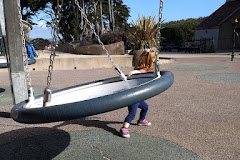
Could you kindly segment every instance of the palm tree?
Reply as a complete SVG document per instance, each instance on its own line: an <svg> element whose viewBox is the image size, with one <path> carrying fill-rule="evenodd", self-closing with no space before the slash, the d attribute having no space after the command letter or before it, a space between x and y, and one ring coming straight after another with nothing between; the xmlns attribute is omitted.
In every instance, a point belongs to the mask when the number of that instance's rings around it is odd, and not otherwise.
<svg viewBox="0 0 240 160"><path fill-rule="evenodd" d="M156 36L157 28L157 24L155 20L155 16L151 16L147 17L143 16L141 17L139 16L135 23L133 21L131 24L131 28L129 37L130 41L136 50L137 49L142 49L155 47L156 43Z"/></svg>

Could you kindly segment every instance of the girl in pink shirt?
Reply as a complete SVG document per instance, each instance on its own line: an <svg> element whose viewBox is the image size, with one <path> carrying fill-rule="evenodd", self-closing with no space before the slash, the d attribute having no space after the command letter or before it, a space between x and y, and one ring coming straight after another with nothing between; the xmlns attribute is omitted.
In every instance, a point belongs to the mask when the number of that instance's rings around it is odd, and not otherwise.
<svg viewBox="0 0 240 160"><path fill-rule="evenodd" d="M124 121L123 126L120 130L120 132L121 136L125 138L129 138L130 136L128 128L129 128L130 124L135 117L137 112L138 107L139 108L141 109L140 116L137 122L138 125L149 126L152 124L145 119L148 109L148 104L144 101L143 101L129 106L128 107L129 114L127 116ZM140 56L138 63L134 65L134 70L129 73L128 76L131 76L132 74L136 74L149 72L153 72L153 63L155 59L155 55L154 51L148 50L147 51L143 51Z"/></svg>

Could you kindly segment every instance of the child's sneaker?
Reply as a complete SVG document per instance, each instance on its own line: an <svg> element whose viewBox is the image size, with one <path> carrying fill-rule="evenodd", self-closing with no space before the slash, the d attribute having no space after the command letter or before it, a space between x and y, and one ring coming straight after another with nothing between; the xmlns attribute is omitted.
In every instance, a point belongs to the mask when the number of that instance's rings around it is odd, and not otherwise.
<svg viewBox="0 0 240 160"><path fill-rule="evenodd" d="M151 124L151 122L149 122L145 119L143 120L138 120L137 125L142 126L150 126Z"/></svg>
<svg viewBox="0 0 240 160"><path fill-rule="evenodd" d="M130 135L128 131L128 128L121 128L120 131L121 136L125 138L130 138Z"/></svg>

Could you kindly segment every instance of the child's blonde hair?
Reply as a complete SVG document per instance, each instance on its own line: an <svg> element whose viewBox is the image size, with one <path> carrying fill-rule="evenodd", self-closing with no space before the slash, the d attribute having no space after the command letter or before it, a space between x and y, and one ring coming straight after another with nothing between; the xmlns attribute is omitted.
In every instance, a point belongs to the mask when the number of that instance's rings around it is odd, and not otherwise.
<svg viewBox="0 0 240 160"><path fill-rule="evenodd" d="M149 52L145 50L145 51L142 52L139 59L139 62L135 64L134 68L135 70L138 69L143 69L148 72L153 72L153 65L154 67L153 63L155 59L155 55L154 51L149 51Z"/></svg>

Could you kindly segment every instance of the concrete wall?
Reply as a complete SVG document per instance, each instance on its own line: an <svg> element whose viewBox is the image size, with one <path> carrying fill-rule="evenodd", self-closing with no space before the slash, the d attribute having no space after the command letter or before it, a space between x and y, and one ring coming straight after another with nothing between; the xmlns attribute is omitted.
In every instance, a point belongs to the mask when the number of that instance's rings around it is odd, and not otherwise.
<svg viewBox="0 0 240 160"><path fill-rule="evenodd" d="M76 55L74 56L66 56L60 57L62 56L56 57L55 56L54 65L54 70L66 70L81 69L85 69L104 68L112 68L112 64L108 58L104 55L90 55L92 56L84 55ZM113 55L112 58L117 65L118 66L122 68L123 67L132 67L132 57L134 56L128 55ZM36 58L36 63L32 65L29 66L30 70L48 70L49 62L49 58L47 57L43 57L45 58Z"/></svg>
<svg viewBox="0 0 240 160"><path fill-rule="evenodd" d="M54 67L53 65L54 70L65 70L84 69L107 68L113 68L112 64L106 55L80 55L72 54L61 52L56 52L56 54L54 62ZM38 56L36 59L36 63L28 66L30 70L42 71L46 71L48 70L51 52L47 50L39 50L35 52L37 52ZM112 60L114 61L117 66L121 68L128 67L132 67L133 57L133 55L130 55L126 54L124 55L111 55ZM165 59L161 59L159 64L164 64L172 62L172 60ZM141 51L137 51L135 52L139 52Z"/></svg>

